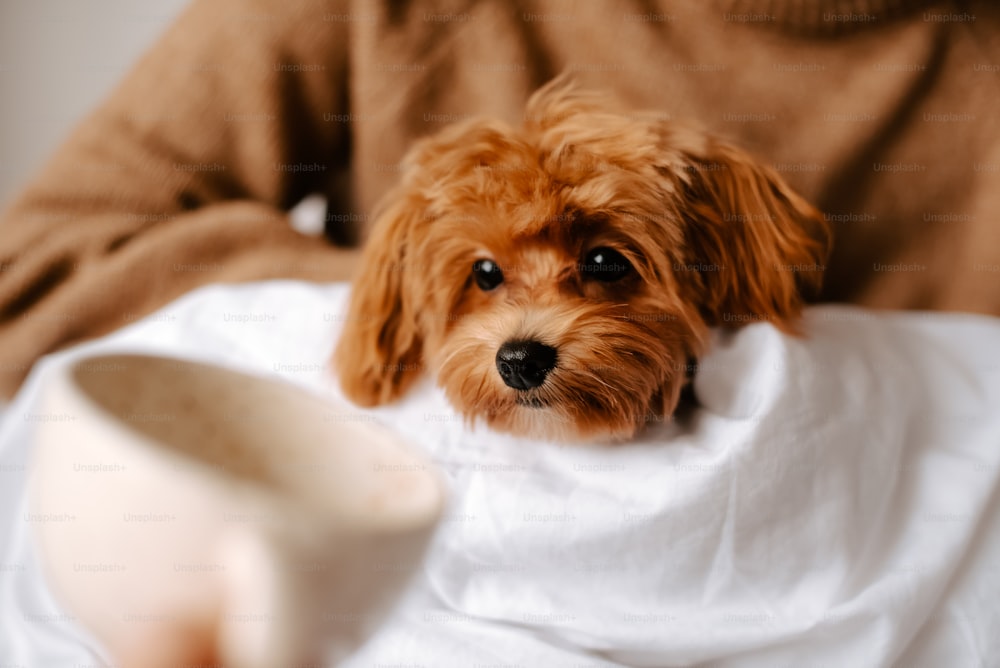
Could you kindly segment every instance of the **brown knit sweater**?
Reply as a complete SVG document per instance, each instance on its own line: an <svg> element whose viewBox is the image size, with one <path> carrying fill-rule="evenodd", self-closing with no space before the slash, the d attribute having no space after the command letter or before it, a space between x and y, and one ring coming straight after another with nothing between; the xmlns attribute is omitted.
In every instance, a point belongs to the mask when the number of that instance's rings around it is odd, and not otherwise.
<svg viewBox="0 0 1000 668"><path fill-rule="evenodd" d="M470 115L489 114L517 122L529 92L564 69L637 107L657 109L673 117L693 117L771 163L833 220L837 245L829 262L824 298L882 308L947 309L1000 314L1000 89L1000 11L983 2L961 4L866 0L677 0L440 1L196 0L102 106L91 114L0 220L0 392L11 395L37 358L48 351L119 327L202 283L286 277L320 280L348 279L356 253L342 249L364 236L373 204L397 177L398 162L414 138ZM286 210L312 191L330 197L326 240L303 237L288 226Z"/></svg>

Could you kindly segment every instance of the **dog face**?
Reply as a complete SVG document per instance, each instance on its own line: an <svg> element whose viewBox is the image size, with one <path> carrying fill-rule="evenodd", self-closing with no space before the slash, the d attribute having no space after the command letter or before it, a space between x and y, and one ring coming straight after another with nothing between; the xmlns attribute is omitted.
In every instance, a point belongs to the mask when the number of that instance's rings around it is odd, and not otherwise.
<svg viewBox="0 0 1000 668"><path fill-rule="evenodd" d="M523 128L487 121L463 122L417 144L407 157L401 184L383 201L356 280L344 332L334 360L344 391L355 403L368 406L393 401L424 371L432 373L452 404L468 419L480 419L502 431L553 439L623 439L647 422L670 416L677 404L688 360L703 354L708 328L768 321L792 333L802 305L801 288L817 287L829 237L822 217L773 172L736 148L695 129L649 116L608 111L606 101L558 80L538 91L529 101Z"/></svg>

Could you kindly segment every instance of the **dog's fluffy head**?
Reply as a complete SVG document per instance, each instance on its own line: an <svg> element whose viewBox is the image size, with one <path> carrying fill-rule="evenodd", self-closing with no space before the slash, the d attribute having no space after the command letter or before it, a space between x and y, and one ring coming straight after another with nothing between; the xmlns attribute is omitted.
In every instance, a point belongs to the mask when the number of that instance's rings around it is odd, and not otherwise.
<svg viewBox="0 0 1000 668"><path fill-rule="evenodd" d="M407 157L401 184L385 198L366 248L335 362L346 395L362 406L395 400L423 370L431 372L454 406L467 417L513 433L552 438L626 438L648 421L671 415L677 403L688 360L703 354L708 328L766 321L791 332L802 307L801 289L817 286L828 239L823 218L775 173L740 150L701 131L646 114L610 112L605 99L556 80L530 99L522 128L484 119L456 125L417 144Z"/></svg>

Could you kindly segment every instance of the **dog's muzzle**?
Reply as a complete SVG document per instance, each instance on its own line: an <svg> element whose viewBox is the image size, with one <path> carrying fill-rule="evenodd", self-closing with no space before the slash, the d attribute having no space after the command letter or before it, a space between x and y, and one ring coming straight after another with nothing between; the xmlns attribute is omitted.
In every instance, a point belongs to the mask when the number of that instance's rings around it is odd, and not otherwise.
<svg viewBox="0 0 1000 668"><path fill-rule="evenodd" d="M517 390L528 390L538 387L543 384L547 375L556 365L557 353L556 349L536 341L508 341L501 346L496 355L496 364L498 372L507 386Z"/></svg>

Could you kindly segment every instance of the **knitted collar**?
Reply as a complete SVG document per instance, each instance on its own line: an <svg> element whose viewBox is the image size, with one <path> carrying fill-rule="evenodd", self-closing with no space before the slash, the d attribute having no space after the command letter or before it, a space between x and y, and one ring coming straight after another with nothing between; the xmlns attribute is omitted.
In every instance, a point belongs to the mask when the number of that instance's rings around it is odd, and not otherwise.
<svg viewBox="0 0 1000 668"><path fill-rule="evenodd" d="M726 21L750 25L771 26L790 32L833 35L879 27L896 20L915 14L932 4L934 0L715 0ZM935 13L961 12L960 3L950 3Z"/></svg>

